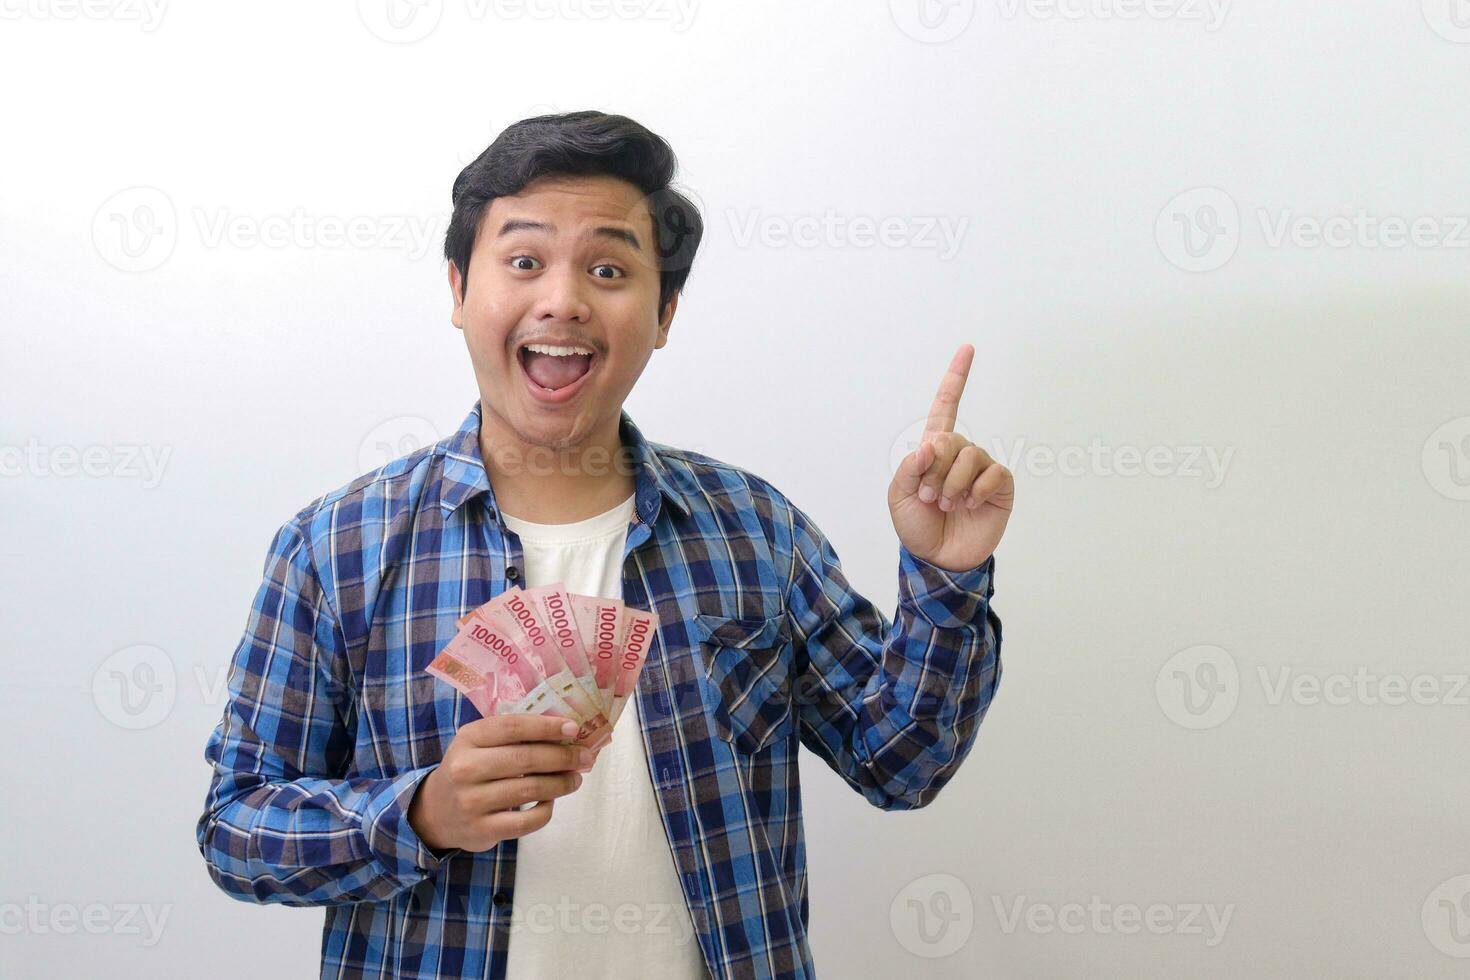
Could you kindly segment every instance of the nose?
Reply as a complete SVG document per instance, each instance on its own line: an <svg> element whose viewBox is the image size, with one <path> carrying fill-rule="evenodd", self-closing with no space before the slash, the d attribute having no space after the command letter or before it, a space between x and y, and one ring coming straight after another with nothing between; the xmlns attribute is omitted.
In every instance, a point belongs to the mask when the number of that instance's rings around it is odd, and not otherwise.
<svg viewBox="0 0 1470 980"><path fill-rule="evenodd" d="M535 318L539 321L548 320L587 322L590 318L590 307L585 298L583 291L586 287L578 271L568 264L556 270L549 270L539 278L540 291L536 300Z"/></svg>

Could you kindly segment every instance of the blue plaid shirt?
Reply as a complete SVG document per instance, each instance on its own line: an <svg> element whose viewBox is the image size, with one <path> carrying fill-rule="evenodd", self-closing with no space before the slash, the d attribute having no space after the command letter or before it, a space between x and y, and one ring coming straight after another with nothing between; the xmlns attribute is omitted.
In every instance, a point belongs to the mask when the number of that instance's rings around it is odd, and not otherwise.
<svg viewBox="0 0 1470 980"><path fill-rule="evenodd" d="M715 977L811 977L806 866L796 751L804 743L874 806L895 811L932 801L965 759L1000 678L1001 623L990 608L993 562L955 574L900 551L896 618L891 623L849 585L832 548L810 518L758 476L702 455L646 441L624 411L620 436L636 462L636 511L626 539L623 600L658 612L661 625L636 689L650 778L704 961ZM428 850L405 818L416 787L440 761L458 727L479 717L472 704L423 669L456 632L456 619L518 582L521 543L500 519L479 450L479 403L456 432L314 501L277 531L229 674L227 706L204 751L213 773L196 837L212 878L227 893L244 901L325 907L322 977L504 977L515 891L517 840L507 840L482 853Z"/></svg>

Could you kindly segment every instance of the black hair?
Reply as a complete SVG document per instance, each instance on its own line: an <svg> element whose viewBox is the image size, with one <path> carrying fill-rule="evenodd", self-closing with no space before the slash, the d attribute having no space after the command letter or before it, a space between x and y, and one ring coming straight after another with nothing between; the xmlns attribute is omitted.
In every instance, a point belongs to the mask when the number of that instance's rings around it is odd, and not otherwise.
<svg viewBox="0 0 1470 980"><path fill-rule="evenodd" d="M455 179L452 190L453 212L445 235L444 254L461 272L461 296L467 288L470 258L483 215L495 197L516 194L537 178L553 175L608 175L624 179L640 189L653 219L656 258L660 275L660 317L669 301L683 289L705 227L697 206L688 197L669 186L678 162L668 142L627 116L588 110L530 117L511 124Z"/></svg>

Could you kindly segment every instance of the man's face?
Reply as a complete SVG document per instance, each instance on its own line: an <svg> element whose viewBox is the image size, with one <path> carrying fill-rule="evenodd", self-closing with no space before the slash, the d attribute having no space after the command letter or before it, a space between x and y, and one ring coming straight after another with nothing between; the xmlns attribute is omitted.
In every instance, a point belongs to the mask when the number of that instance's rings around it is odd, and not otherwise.
<svg viewBox="0 0 1470 980"><path fill-rule="evenodd" d="M462 301L460 271L450 264L450 283L455 302L451 322L463 331L487 414L494 412L525 444L562 449L613 429L624 401L655 349L664 346L677 300L671 301L660 321L658 306L660 284L651 219L637 186L610 176L548 176L533 182L516 195L494 199L484 213L473 249Z"/></svg>

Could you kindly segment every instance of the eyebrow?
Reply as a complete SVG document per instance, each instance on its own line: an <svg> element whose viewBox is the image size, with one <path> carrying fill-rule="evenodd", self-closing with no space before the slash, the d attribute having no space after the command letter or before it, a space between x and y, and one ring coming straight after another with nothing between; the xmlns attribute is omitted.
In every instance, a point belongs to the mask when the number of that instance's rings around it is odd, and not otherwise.
<svg viewBox="0 0 1470 980"><path fill-rule="evenodd" d="M604 226L590 230L589 236L609 238L626 243L637 252L642 250L636 234L626 229ZM519 219L509 219L503 223L496 236L502 237L517 231L527 230L554 233L555 229L551 225L541 222Z"/></svg>

